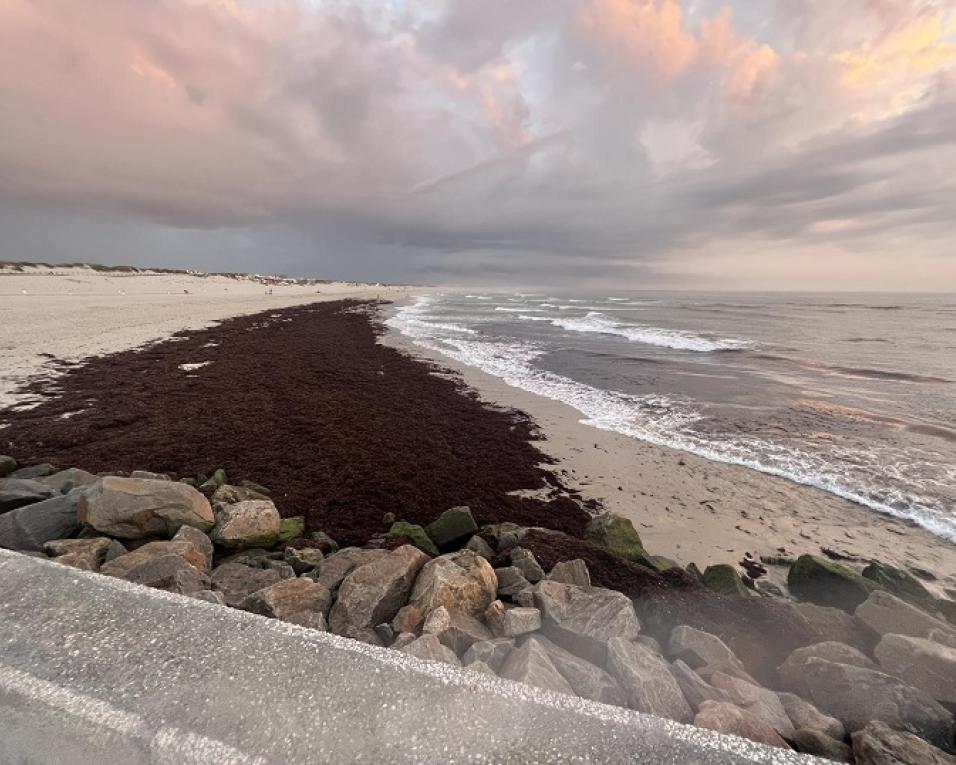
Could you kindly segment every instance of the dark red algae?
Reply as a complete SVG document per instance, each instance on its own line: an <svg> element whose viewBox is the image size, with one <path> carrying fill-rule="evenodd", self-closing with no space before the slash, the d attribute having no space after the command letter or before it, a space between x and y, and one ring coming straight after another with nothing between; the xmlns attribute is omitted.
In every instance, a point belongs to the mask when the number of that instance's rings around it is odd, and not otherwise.
<svg viewBox="0 0 956 765"><path fill-rule="evenodd" d="M0 448L25 464L42 462L80 467L93 472L147 470L188 476L224 467L230 480L249 479L268 486L283 516L306 515L309 530L323 530L343 544L360 544L385 531L384 513L423 525L453 505L469 505L480 524L509 520L524 525L541 525L581 537L588 515L577 500L569 498L551 472L542 467L549 460L534 444L536 429L527 416L515 410L487 407L458 378L433 374L439 368L376 342L383 329L370 303L337 300L228 319L211 328L183 332L147 347L93 358L52 380L35 380L24 389L44 398L33 410L0 410ZM511 491L543 489L553 492L549 501L509 496ZM195 371L181 366L205 362Z"/></svg>

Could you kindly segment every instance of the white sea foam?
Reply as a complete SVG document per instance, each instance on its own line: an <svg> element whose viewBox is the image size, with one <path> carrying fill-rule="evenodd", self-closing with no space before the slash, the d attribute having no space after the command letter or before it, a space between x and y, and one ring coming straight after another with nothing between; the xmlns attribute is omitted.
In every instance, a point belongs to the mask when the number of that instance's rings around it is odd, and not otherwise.
<svg viewBox="0 0 956 765"><path fill-rule="evenodd" d="M558 318L551 321L554 325L569 331L615 335L622 337L634 342L682 350L701 352L709 352L723 350L735 350L749 347L749 342L733 339L710 339L689 332L648 326L624 324L600 313L592 311L582 318Z"/></svg>
<svg viewBox="0 0 956 765"><path fill-rule="evenodd" d="M524 314L520 314L516 317L522 320L544 322L548 322L552 321L549 317L541 316L536 316Z"/></svg>
<svg viewBox="0 0 956 765"><path fill-rule="evenodd" d="M525 312L531 312L540 311L541 309L533 307L506 307L498 306L493 309L499 312L518 313Z"/></svg>
<svg viewBox="0 0 956 765"><path fill-rule="evenodd" d="M440 353L502 379L511 386L570 405L584 415L584 423L661 446L683 450L717 462L739 465L820 489L895 517L909 520L956 544L956 519L916 492L890 487L880 479L887 461L884 457L857 453L845 455L817 453L757 437L696 432L692 427L703 417L694 402L660 395L634 395L612 390L603 390L536 367L533 362L547 350L532 343L487 342L448 333L427 318L428 297L401 309L388 323L421 346ZM548 318L528 316L529 321ZM905 469L896 477L905 478Z"/></svg>

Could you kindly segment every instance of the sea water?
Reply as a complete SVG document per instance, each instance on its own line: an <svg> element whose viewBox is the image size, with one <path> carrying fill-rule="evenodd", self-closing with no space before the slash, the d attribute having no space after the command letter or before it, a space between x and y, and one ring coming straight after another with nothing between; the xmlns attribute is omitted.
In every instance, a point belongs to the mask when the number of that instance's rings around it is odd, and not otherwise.
<svg viewBox="0 0 956 765"><path fill-rule="evenodd" d="M428 295L400 308L388 323L422 346L494 375L515 387L571 405L592 426L808 484L881 512L914 522L945 539L956 543L956 295L754 294L649 292L595 295L474 292Z"/></svg>

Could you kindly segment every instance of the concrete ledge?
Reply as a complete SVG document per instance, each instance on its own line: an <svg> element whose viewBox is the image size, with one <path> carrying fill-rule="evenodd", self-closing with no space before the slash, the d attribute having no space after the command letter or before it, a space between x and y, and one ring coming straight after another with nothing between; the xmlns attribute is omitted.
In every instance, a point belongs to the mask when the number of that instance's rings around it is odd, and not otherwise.
<svg viewBox="0 0 956 765"><path fill-rule="evenodd" d="M402 654L9 552L0 553L0 762L61 763L218 763L459 763L597 762L674 763L807 763L810 758L613 707L577 699L418 660Z"/></svg>

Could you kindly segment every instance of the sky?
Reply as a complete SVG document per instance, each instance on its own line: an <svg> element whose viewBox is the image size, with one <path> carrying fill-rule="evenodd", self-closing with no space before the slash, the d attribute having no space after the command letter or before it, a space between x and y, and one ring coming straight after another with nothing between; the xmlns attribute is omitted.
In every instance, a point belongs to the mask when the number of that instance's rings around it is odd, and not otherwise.
<svg viewBox="0 0 956 765"><path fill-rule="evenodd" d="M634 288L901 290L956 290L956 1L948 0L280 0L0 0L0 260L121 263L381 281Z"/></svg>

